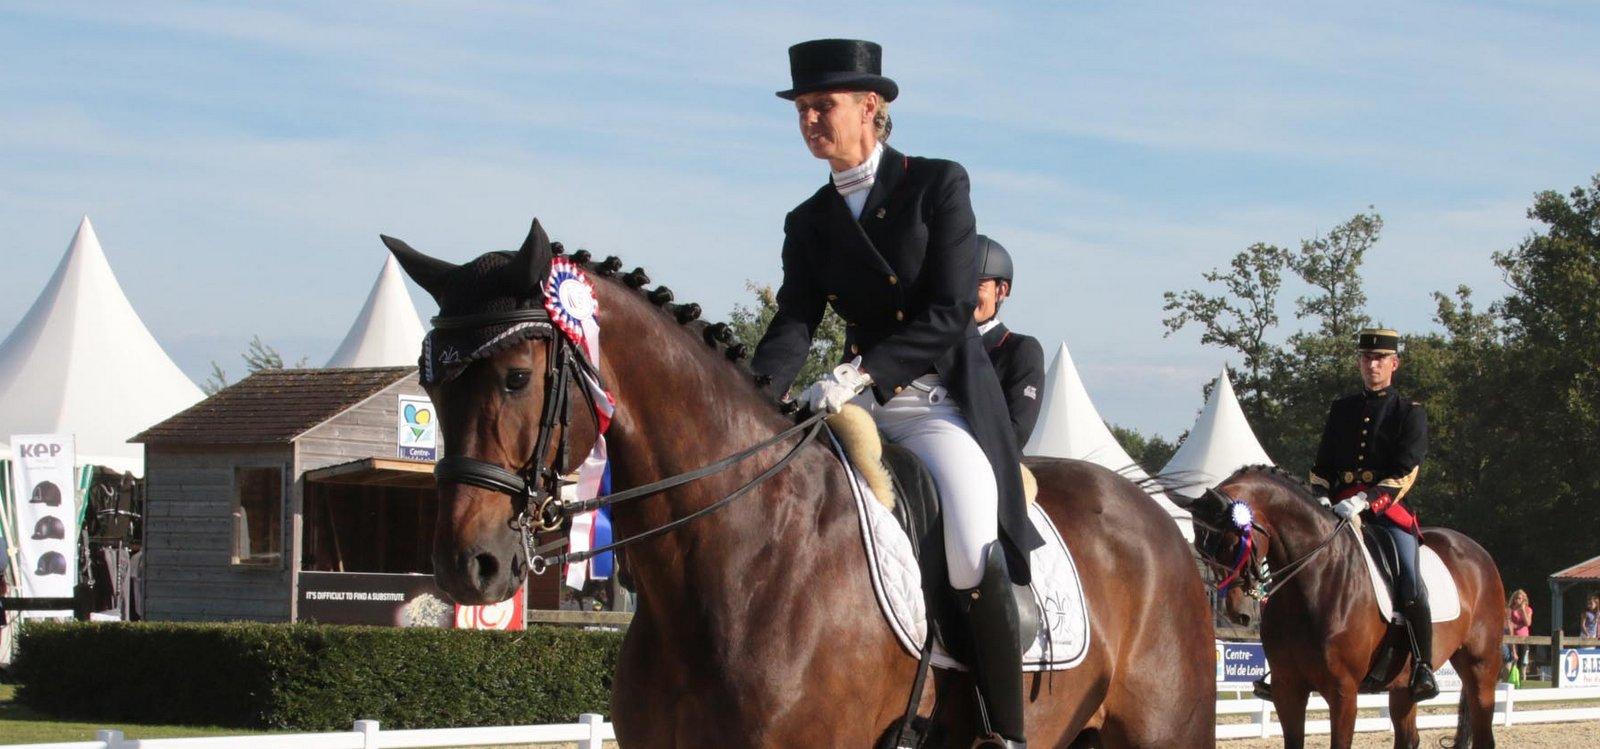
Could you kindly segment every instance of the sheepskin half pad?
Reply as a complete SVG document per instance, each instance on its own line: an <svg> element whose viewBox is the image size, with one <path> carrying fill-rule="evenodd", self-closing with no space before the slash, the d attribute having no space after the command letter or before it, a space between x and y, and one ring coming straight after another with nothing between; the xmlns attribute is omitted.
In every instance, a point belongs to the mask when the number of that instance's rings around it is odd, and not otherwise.
<svg viewBox="0 0 1600 749"><path fill-rule="evenodd" d="M846 457L841 437L832 440L848 475L858 512L863 544L875 596L887 623L908 655L917 658L928 631L926 604L922 592L922 575L908 536L891 513L892 501L880 501L868 478ZM1023 659L1024 671L1066 670L1080 664L1087 654L1090 632L1085 599L1075 564L1058 531L1043 510L1030 502L1028 516L1047 543L1030 554L1033 582L1030 587L1041 612L1040 629ZM932 662L939 668L965 670L965 666L951 657L941 644L936 643ZM887 486L887 473L881 468L881 449L874 426L871 433L878 452L872 461Z"/></svg>

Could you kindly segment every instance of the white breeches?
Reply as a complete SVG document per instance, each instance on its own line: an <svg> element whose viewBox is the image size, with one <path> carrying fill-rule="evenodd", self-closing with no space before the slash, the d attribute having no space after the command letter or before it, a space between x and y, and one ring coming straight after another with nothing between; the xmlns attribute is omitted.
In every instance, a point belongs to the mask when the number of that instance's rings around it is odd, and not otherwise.
<svg viewBox="0 0 1600 749"><path fill-rule="evenodd" d="M853 402L867 409L888 439L914 452L926 466L941 494L945 546L950 583L958 589L975 588L981 579L987 546L996 542L998 531L998 490L992 468L959 409L935 375L925 375L884 404L878 405L869 390Z"/></svg>

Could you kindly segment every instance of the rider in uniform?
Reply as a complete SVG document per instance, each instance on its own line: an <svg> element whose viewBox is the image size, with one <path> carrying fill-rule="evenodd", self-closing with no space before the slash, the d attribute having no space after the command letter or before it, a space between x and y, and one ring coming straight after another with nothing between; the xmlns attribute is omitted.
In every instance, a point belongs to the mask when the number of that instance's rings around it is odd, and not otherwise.
<svg viewBox="0 0 1600 749"><path fill-rule="evenodd" d="M1431 671L1432 643L1431 613L1419 572L1420 530L1415 514L1401 502L1414 483L1427 450L1428 429L1426 412L1421 404L1401 396L1393 386L1393 376L1399 365L1399 333L1388 329L1366 329L1358 332L1358 361L1364 389L1333 401L1309 480L1317 496L1334 500L1333 511L1342 518L1357 517L1389 536L1398 552L1397 596L1409 635L1415 665L1409 690L1419 700L1436 696L1439 690Z"/></svg>
<svg viewBox="0 0 1600 749"><path fill-rule="evenodd" d="M1011 331L998 318L999 310L1013 288L1013 262L1007 250L993 239L980 234L977 239L982 257L980 267L975 318L987 352L999 377L1019 446L1026 445L1038 419L1045 374L1042 346L1036 338Z"/></svg>
<svg viewBox="0 0 1600 749"><path fill-rule="evenodd" d="M981 695L991 745L1025 747L1018 616L1011 585L1028 581L1027 553L1044 543L1026 516L1015 433L1008 419L1005 399L973 319L980 262L967 173L954 161L906 156L885 144L891 127L886 106L897 97L898 85L881 74L881 46L867 41L828 39L799 43L789 49L793 87L777 95L794 102L803 139L813 156L830 162L831 179L786 216L782 282L776 298L777 310L751 361L756 374L769 378L774 394L785 394L805 360L825 307L830 306L846 321L846 360L799 396L811 410L836 412L851 401L869 410L883 434L920 456L941 492L949 576L973 645L973 674Z"/></svg>

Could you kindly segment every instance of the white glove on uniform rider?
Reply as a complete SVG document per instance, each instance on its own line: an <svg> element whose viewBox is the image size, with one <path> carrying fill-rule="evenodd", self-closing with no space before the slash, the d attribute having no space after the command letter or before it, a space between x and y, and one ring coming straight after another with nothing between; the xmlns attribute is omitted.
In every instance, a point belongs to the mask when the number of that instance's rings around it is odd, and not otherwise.
<svg viewBox="0 0 1600 749"><path fill-rule="evenodd" d="M1359 493L1334 505L1332 509L1337 516L1343 519L1348 520L1354 525L1359 523L1359 513L1367 509L1369 505L1365 493Z"/></svg>
<svg viewBox="0 0 1600 749"><path fill-rule="evenodd" d="M829 373L807 388L800 396L800 402L814 412L837 413L857 395L867 388L872 382L870 375L860 369L861 357L857 358L851 362L840 364Z"/></svg>

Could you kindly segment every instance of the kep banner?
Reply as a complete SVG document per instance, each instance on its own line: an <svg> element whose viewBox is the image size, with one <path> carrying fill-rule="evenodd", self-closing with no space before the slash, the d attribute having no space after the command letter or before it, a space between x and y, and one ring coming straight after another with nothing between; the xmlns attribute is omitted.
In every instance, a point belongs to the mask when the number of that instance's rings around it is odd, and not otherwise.
<svg viewBox="0 0 1600 749"><path fill-rule="evenodd" d="M13 464L12 483L16 520L17 551L13 560L22 598L71 598L78 578L78 518L75 463L75 447L73 435L12 435ZM28 612L27 616L40 617L72 616L71 610Z"/></svg>
<svg viewBox="0 0 1600 749"><path fill-rule="evenodd" d="M1562 655L1558 687L1577 687L1600 686L1600 648L1586 648L1566 648Z"/></svg>

